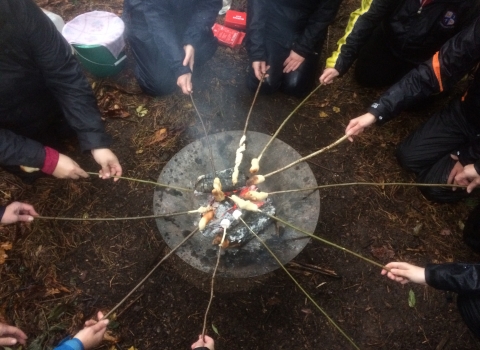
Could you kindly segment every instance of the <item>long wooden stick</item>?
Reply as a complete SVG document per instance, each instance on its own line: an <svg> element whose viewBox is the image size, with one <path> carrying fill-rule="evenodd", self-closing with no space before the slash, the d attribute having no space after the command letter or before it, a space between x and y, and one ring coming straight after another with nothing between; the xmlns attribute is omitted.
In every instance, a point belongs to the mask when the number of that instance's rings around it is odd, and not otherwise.
<svg viewBox="0 0 480 350"><path fill-rule="evenodd" d="M322 86L322 84L320 84L302 101L300 103L286 118L279 127L275 133L270 139L261 152L258 157L259 160L263 155L265 151L277 136L282 129L283 127L298 109Z"/></svg>
<svg viewBox="0 0 480 350"><path fill-rule="evenodd" d="M242 222L247 228L260 242L268 251L271 255L277 262L279 265L291 279L296 285L314 305L341 334L357 349L360 350L360 349L355 343L336 323L316 302L306 291L287 270L282 263L271 250L266 244L246 223L240 216L239 218Z"/></svg>
<svg viewBox="0 0 480 350"><path fill-rule="evenodd" d="M383 265L365 257L348 249L327 240L317 236L304 230L293 225L273 215L266 213L262 212L262 214L266 215L271 218L284 224L310 237L320 241L326 244L336 248L357 257L369 263L386 270L391 271Z"/></svg>
<svg viewBox="0 0 480 350"><path fill-rule="evenodd" d="M205 134L206 140L208 147L209 150L211 163L214 176L216 175L216 172L214 162L213 153L210 141L210 138L208 134L204 123L200 113L199 112L194 101L192 93L190 93L190 96L192 104L193 105L198 117L200 120Z"/></svg>
<svg viewBox="0 0 480 350"><path fill-rule="evenodd" d="M125 180L142 183L152 184L156 186L170 188L182 191L192 192L195 190L193 189L184 188L170 185L168 185L152 181L138 179L126 177L118 176L110 176L113 178L123 179ZM88 174L92 175L96 175L98 176L100 174L93 172L85 172Z"/></svg>
<svg viewBox="0 0 480 350"><path fill-rule="evenodd" d="M214 294L214 283L216 274L220 260L221 254L221 249L222 249L219 245L219 247L216 264L213 273L211 283L211 287L210 296L206 311L204 317L204 319L202 331L202 339L205 341L206 326L208 314L213 300Z"/></svg>
<svg viewBox="0 0 480 350"><path fill-rule="evenodd" d="M107 318L115 311L146 281L161 264L181 246L189 239L198 231L198 228L196 228L187 236L175 247L160 260L155 266L127 295L112 309L102 318L102 320Z"/></svg>
<svg viewBox="0 0 480 350"><path fill-rule="evenodd" d="M286 170L302 162L328 150L332 148L346 140L349 136L345 135L339 139L331 144L309 155L299 159L277 170L263 176L266 178L273 175L285 170Z"/></svg>
<svg viewBox="0 0 480 350"><path fill-rule="evenodd" d="M149 219L156 218L169 217L183 215L187 214L198 213L197 211L185 211L183 212L178 212L166 214L150 215L146 216L130 217L125 217L103 218L84 218L62 217L35 216L34 219L50 220L65 221L115 221L134 220Z"/></svg>
<svg viewBox="0 0 480 350"><path fill-rule="evenodd" d="M464 188L469 187L465 185L443 184L417 183L399 183L395 182L391 183L384 183L362 182L354 182L352 183L343 183L333 184L321 185L314 187L300 189L288 190L277 191L269 192L268 195L299 192L308 191L312 191L320 189L330 188L335 187L358 186L375 186L379 187L386 186L393 186L416 187L439 187Z"/></svg>
<svg viewBox="0 0 480 350"><path fill-rule="evenodd" d="M252 111L256 100L259 93L260 89L265 77L265 74L262 74L261 78L258 85L257 89L255 93L254 98L250 107L248 114L247 114L245 126L243 131L243 135L246 135L248 125L250 117Z"/></svg>

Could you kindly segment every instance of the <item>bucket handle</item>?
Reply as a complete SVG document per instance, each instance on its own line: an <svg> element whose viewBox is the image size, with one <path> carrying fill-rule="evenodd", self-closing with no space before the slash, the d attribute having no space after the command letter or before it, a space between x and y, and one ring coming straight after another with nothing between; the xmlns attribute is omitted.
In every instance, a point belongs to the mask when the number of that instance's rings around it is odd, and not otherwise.
<svg viewBox="0 0 480 350"><path fill-rule="evenodd" d="M89 59L82 55L72 46L74 52L83 59L91 63L96 65L113 67L117 66L123 61L126 59L126 54L125 54L112 65L113 64L106 64L95 62Z"/></svg>

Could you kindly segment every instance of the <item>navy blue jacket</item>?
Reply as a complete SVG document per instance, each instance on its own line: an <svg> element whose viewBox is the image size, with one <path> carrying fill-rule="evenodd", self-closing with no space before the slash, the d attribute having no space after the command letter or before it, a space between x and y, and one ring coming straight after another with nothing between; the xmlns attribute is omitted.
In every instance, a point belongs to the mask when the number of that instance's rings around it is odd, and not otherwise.
<svg viewBox="0 0 480 350"><path fill-rule="evenodd" d="M267 56L265 46L265 39L272 40L304 57L310 54L317 54L317 46L319 40L334 18L338 10L341 0L249 0L247 12L247 32L246 47L251 61L265 61Z"/></svg>

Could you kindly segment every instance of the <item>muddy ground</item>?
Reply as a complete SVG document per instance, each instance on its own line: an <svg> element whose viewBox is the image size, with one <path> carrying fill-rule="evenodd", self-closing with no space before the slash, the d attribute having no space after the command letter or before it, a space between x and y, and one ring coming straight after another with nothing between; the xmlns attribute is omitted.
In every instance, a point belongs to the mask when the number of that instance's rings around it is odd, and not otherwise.
<svg viewBox="0 0 480 350"><path fill-rule="evenodd" d="M29 336L29 349L49 349L68 333L73 334L97 309L109 311L168 252L153 218L148 220L99 222L36 220L30 225L21 224L0 228L0 242L13 242L6 262L0 266L0 314L4 320L23 329ZM333 320L363 349L476 349L480 347L461 320L451 296L428 287L396 284L379 275L381 269L316 241L309 243L294 262L311 264L335 271L339 278L290 267L291 273ZM428 262L477 261L479 257L468 251L461 238L461 226L478 198L472 198L456 204L433 204L424 199L417 189L409 187L371 187L351 186L321 190L320 216L315 234L381 263L397 260L423 265ZM228 282L229 289L220 281L210 310L207 333L217 339L217 349L342 349L353 348L313 305L281 269L260 278ZM204 135L189 98L178 93L164 98L152 98L138 92L130 66L119 77L103 80L91 79L105 118L105 124L114 141L112 148L121 161L126 177L156 181L164 165L182 147ZM111 324L111 340L100 347L111 349L187 349L201 331L209 297L208 276L191 268L177 257L167 260L129 300L119 308ZM117 183L92 178L78 181L66 181L44 178L28 186L11 175L0 171L0 197L4 203L15 200L33 203L40 215L66 217L125 217L151 214L154 188L150 185L122 180ZM404 112L401 117L383 127L370 129L352 143L344 143L309 162L319 184L355 182L413 182L412 176L400 169L393 156L396 144L446 102L442 101L415 112ZM362 89L348 74L331 86L321 88L295 115L279 138L306 155L340 138L349 119L361 114L381 91ZM244 49L220 48L195 82L194 97L209 133L242 129L253 96L246 89L244 84L247 61ZM249 129L271 135L300 100L279 94L258 98ZM68 20L81 13L96 9L121 13L121 1L39 0L39 4ZM331 29L323 57L334 48L357 1L345 0ZM98 170L92 158L79 152L74 143L69 143L64 151L90 172ZM410 308L408 301L410 289L415 293L416 305ZM234 0L234 8L244 10L244 2Z"/></svg>

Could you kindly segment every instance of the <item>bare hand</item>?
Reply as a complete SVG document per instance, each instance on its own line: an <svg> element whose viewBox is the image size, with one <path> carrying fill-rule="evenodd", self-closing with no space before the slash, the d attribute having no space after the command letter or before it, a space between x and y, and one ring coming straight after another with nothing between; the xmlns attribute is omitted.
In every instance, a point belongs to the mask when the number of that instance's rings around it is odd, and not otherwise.
<svg viewBox="0 0 480 350"><path fill-rule="evenodd" d="M271 66L267 66L265 61L256 61L252 62L252 67L254 71L256 77L259 81L262 79L262 75L265 75L265 79L268 75L266 73L270 67Z"/></svg>
<svg viewBox="0 0 480 350"><path fill-rule="evenodd" d="M202 338L202 335L199 335L199 337L198 341L193 344L192 344L191 348L192 350L200 347L206 347L211 350L214 350L214 340L210 337L206 335L205 336L205 342Z"/></svg>
<svg viewBox="0 0 480 350"><path fill-rule="evenodd" d="M193 46L189 44L184 46L185 56L183 63L183 66L187 66L187 64L192 72L193 72L194 62L195 50Z"/></svg>
<svg viewBox="0 0 480 350"><path fill-rule="evenodd" d="M461 173L462 173L464 168L462 164L458 161L458 157L454 155L450 155L452 159L457 161L451 171L447 180L447 184L459 184L456 180L456 176ZM453 187L452 190L455 191L457 187ZM464 184L467 185L468 185L468 183Z"/></svg>
<svg viewBox="0 0 480 350"><path fill-rule="evenodd" d="M191 78L192 74L191 73L187 73L178 77L177 82L177 84L181 89L184 94L188 95L192 93L192 85Z"/></svg>
<svg viewBox="0 0 480 350"><path fill-rule="evenodd" d="M349 141L353 142L353 138L350 136L358 135L362 133L366 127L368 127L375 123L376 120L374 115L370 113L367 113L361 116L350 120L349 124L348 124L345 132L348 137Z"/></svg>
<svg viewBox="0 0 480 350"><path fill-rule="evenodd" d="M283 65L284 67L283 73L288 73L294 71L304 62L305 58L292 50L291 50L289 55L285 61Z"/></svg>
<svg viewBox="0 0 480 350"><path fill-rule="evenodd" d="M334 68L326 68L323 72L319 79L320 83L323 84L331 84L336 77L339 76L339 72Z"/></svg>
<svg viewBox="0 0 480 350"><path fill-rule="evenodd" d="M25 346L27 337L23 331L16 327L7 325L7 324L0 323L0 346L11 346L19 343Z"/></svg>
<svg viewBox="0 0 480 350"><path fill-rule="evenodd" d="M105 148L101 149L96 149L90 150L95 160L102 168L99 172L100 177L103 179L107 179L111 177L116 176L120 177L122 174L122 168L117 158L113 152L110 149ZM115 178L114 181L118 181L118 178Z"/></svg>
<svg viewBox="0 0 480 350"><path fill-rule="evenodd" d="M383 269L381 272L382 275L387 275L387 277L393 280L402 284L405 284L409 282L412 282L424 285L426 285L425 274L425 269L420 267L415 266L407 263L401 262L392 262L384 266L390 269L390 271Z"/></svg>
<svg viewBox="0 0 480 350"><path fill-rule="evenodd" d="M74 161L69 157L63 154L59 154L59 159L56 167L52 174L54 177L65 179L65 178L76 179L80 177L84 177L84 178L88 177L88 174Z"/></svg>
<svg viewBox="0 0 480 350"><path fill-rule="evenodd" d="M6 207L4 214L1 220L1 224L11 224L20 221L28 222L34 220L34 216L40 215L34 210L33 206L25 203L17 202L13 202Z"/></svg>
<svg viewBox="0 0 480 350"><path fill-rule="evenodd" d="M85 327L74 336L78 339L82 342L85 350L91 349L99 345L102 340L108 324L110 320L106 319L98 322L94 320L89 320L85 322ZM98 320L100 320L104 317L102 312L98 312L97 316Z"/></svg>
<svg viewBox="0 0 480 350"><path fill-rule="evenodd" d="M457 173L454 180L456 184L461 185L467 186L467 193L471 193L474 188L480 185L480 176L477 172L473 164L469 164L464 167L462 172Z"/></svg>

